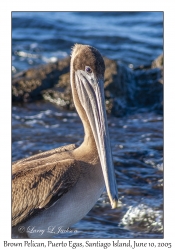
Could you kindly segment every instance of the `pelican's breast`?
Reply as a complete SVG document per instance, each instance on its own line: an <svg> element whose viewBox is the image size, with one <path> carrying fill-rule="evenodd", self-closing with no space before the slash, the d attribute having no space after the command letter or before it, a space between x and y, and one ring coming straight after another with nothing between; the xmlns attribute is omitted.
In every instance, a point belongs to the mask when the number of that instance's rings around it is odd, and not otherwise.
<svg viewBox="0 0 175 250"><path fill-rule="evenodd" d="M81 161L81 174L76 184L53 205L47 209L43 210L40 214L40 216L34 216L29 220L17 226L24 226L27 232L29 238L48 238L52 237L52 233L55 234L59 231L59 228L66 229L77 222L85 216L91 209L95 204L98 199L102 193L104 189L104 180L101 168L99 167L90 165L86 166ZM44 232L41 236L41 234L44 230Z"/></svg>

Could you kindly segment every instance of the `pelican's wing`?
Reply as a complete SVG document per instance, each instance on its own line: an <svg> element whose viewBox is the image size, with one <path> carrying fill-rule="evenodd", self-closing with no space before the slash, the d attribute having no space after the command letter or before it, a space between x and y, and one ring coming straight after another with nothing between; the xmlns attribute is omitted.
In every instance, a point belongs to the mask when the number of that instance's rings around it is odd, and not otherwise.
<svg viewBox="0 0 175 250"><path fill-rule="evenodd" d="M76 145L75 144L71 144L69 145L68 145L56 148L43 152L37 154L26 158L24 158L14 162L13 163L12 165L16 164L20 164L26 162L28 162L34 160L43 158L59 153L67 151L71 151L75 149L76 147Z"/></svg>
<svg viewBox="0 0 175 250"><path fill-rule="evenodd" d="M23 221L27 219L32 215L51 205L57 201L60 197L69 191L69 189L75 185L80 175L80 167L79 163L73 159L69 158L66 160L62 160L58 161L57 157L48 157L35 160L18 164L11 169L13 174L12 179L12 227Z"/></svg>

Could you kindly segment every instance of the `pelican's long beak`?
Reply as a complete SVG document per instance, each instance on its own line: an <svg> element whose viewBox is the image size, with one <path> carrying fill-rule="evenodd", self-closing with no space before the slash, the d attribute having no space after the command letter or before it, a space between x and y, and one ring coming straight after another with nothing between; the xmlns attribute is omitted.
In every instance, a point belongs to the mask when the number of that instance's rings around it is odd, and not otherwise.
<svg viewBox="0 0 175 250"><path fill-rule="evenodd" d="M109 135L107 121L105 104L104 91L104 80L102 76L98 78L92 73L90 77L84 70L77 70L75 73L76 83L76 87L79 99L85 111L89 121L95 140L100 160L104 177L106 187L107 191L111 204L112 208L116 208L118 199L118 193L113 164Z"/></svg>

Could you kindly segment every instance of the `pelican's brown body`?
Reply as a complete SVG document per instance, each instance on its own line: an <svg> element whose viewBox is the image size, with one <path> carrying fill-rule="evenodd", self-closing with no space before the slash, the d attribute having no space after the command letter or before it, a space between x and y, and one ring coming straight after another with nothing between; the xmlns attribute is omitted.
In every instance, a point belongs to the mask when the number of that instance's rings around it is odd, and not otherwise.
<svg viewBox="0 0 175 250"><path fill-rule="evenodd" d="M60 227L65 228L69 227L85 216L94 205L103 191L106 181L104 183L104 172L102 171L103 159L102 152L99 158L99 150L98 141L94 135L93 126L90 121L93 115L89 118L88 109L94 109L90 103L92 98L85 100L84 95L84 91L80 85L80 80L89 81L81 74L86 74L93 81L92 72L98 78L103 78L105 68L103 60L99 52L93 47L85 45L75 45L73 49L71 63L71 83L74 101L76 108L83 123L85 134L84 141L77 149L75 145L70 145L52 150L15 162L12 167L12 215L13 237L21 235L21 237L42 238L48 238L53 237L53 233L50 232L51 228L56 229ZM21 226L25 227L23 235L19 230ZM111 200L113 199L115 204L115 200L112 196ZM89 68L87 70L87 63Z"/></svg>

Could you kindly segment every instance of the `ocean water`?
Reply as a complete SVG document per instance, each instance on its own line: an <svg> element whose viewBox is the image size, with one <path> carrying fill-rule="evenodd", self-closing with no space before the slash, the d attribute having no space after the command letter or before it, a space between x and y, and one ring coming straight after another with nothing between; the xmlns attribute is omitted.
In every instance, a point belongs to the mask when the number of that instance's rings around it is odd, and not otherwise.
<svg viewBox="0 0 175 250"><path fill-rule="evenodd" d="M17 70L22 70L38 64L56 60L53 58L62 58L70 54L71 48L75 43L89 44L96 47L102 54L102 55L115 60L119 60L127 64L132 64L136 66L143 64L148 64L163 52L163 12L12 12L12 64Z"/></svg>
<svg viewBox="0 0 175 250"><path fill-rule="evenodd" d="M137 112L120 117L108 116L108 121L115 171L119 192L119 205L117 209L111 210L108 198L105 191L91 211L80 221L71 228L76 229L76 233L58 233L55 238L163 238L163 117L149 109L145 112ZM126 66L133 63L134 67L148 64L163 52L163 12L158 12L12 12L12 74L41 64L55 61L68 56L74 43L90 44L100 50L103 56L122 62ZM76 112L63 110L53 104L41 100L33 103L20 103L12 105L12 161L16 160L47 150L64 145L81 141L84 135L82 124Z"/></svg>

